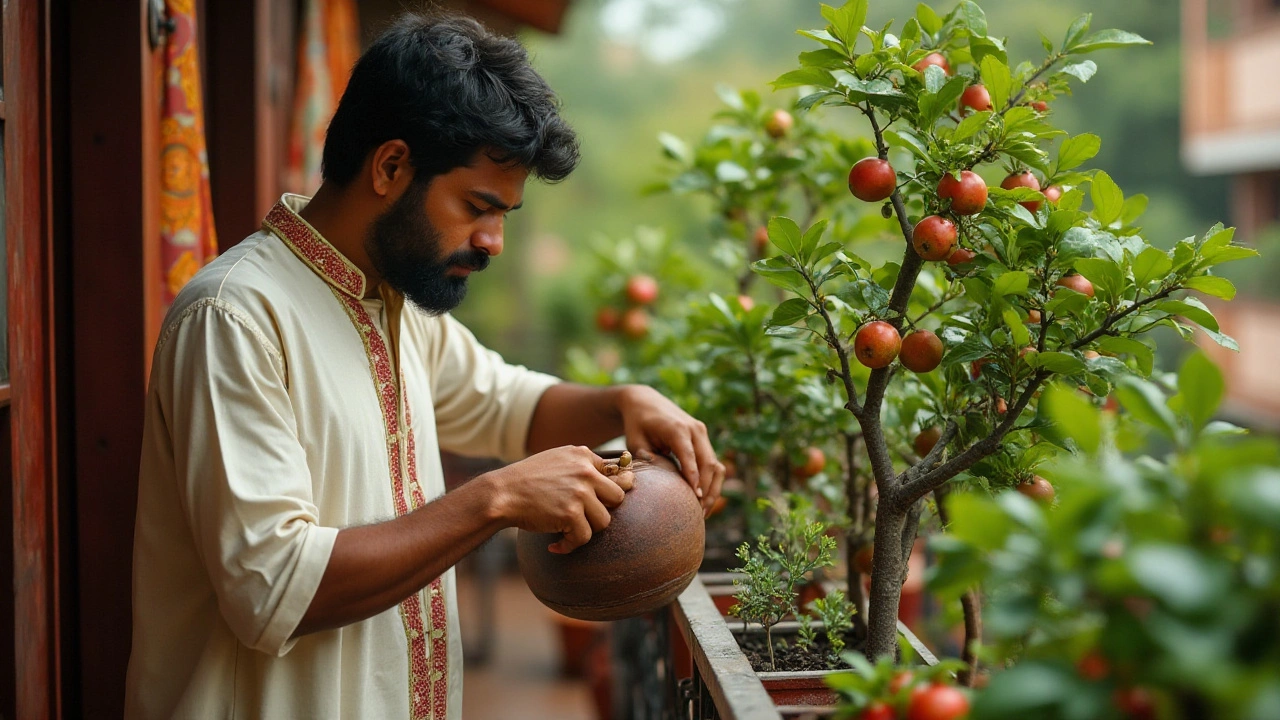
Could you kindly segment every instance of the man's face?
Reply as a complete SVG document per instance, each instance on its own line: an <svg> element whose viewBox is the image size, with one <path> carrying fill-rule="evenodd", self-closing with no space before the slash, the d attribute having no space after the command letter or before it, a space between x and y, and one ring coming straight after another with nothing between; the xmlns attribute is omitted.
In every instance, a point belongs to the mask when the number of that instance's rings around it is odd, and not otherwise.
<svg viewBox="0 0 1280 720"><path fill-rule="evenodd" d="M501 254L503 246L503 226L506 213L521 206L527 172L524 168L500 166L481 152L470 166L460 167L432 179L424 188L422 183L413 182L372 225L366 241L366 250L377 271L388 284L425 312L436 315L451 311L465 298L468 274L486 268L491 257Z"/></svg>

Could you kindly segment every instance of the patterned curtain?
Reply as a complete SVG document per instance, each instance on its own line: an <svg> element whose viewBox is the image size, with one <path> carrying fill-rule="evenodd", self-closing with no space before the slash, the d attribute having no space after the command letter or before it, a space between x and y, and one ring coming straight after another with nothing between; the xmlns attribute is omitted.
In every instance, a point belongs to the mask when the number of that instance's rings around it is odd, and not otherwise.
<svg viewBox="0 0 1280 720"><path fill-rule="evenodd" d="M163 305L167 309L179 291L194 274L217 254L217 244L212 213L197 39L195 0L166 0L166 10L174 26L167 39L162 84L161 150L162 154L161 197L161 261L164 274Z"/></svg>
<svg viewBox="0 0 1280 720"><path fill-rule="evenodd" d="M326 130L360 52L358 18L354 0L305 0L302 11L295 96L289 142L285 186L289 191L311 195L321 184L321 158Z"/></svg>

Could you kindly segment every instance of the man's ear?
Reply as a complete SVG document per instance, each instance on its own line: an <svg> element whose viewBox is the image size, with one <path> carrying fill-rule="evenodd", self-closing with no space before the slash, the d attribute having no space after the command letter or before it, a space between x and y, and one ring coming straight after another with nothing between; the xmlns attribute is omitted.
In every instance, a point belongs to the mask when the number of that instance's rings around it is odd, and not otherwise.
<svg viewBox="0 0 1280 720"><path fill-rule="evenodd" d="M413 173L409 160L409 148L403 140L395 139L384 143L374 150L370 169L372 186L375 193L382 197L398 194L398 190L411 180Z"/></svg>

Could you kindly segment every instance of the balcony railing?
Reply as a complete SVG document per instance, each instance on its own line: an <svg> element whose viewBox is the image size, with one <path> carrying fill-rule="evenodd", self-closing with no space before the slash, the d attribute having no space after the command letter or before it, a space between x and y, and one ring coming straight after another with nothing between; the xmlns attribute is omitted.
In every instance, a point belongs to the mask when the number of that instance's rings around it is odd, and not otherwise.
<svg viewBox="0 0 1280 720"><path fill-rule="evenodd" d="M835 707L795 706L776 706L760 677L751 666L700 576L663 612L614 624L615 717L619 720L805 720L834 716ZM899 631L925 663L937 664L937 660L927 647L900 622Z"/></svg>

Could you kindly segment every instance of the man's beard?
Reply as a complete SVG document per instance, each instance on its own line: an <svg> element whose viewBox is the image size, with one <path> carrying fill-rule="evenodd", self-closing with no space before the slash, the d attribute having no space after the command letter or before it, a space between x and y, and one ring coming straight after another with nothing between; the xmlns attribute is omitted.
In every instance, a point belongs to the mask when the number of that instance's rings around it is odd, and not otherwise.
<svg viewBox="0 0 1280 720"><path fill-rule="evenodd" d="M401 293L414 305L432 315L440 315L457 307L466 296L467 277L446 274L452 267L479 271L486 269L490 259L486 252L466 245L446 258L440 259L442 235L426 216L422 193L415 185L404 192L390 208L375 220L366 239L366 250L376 270L390 286Z"/></svg>

